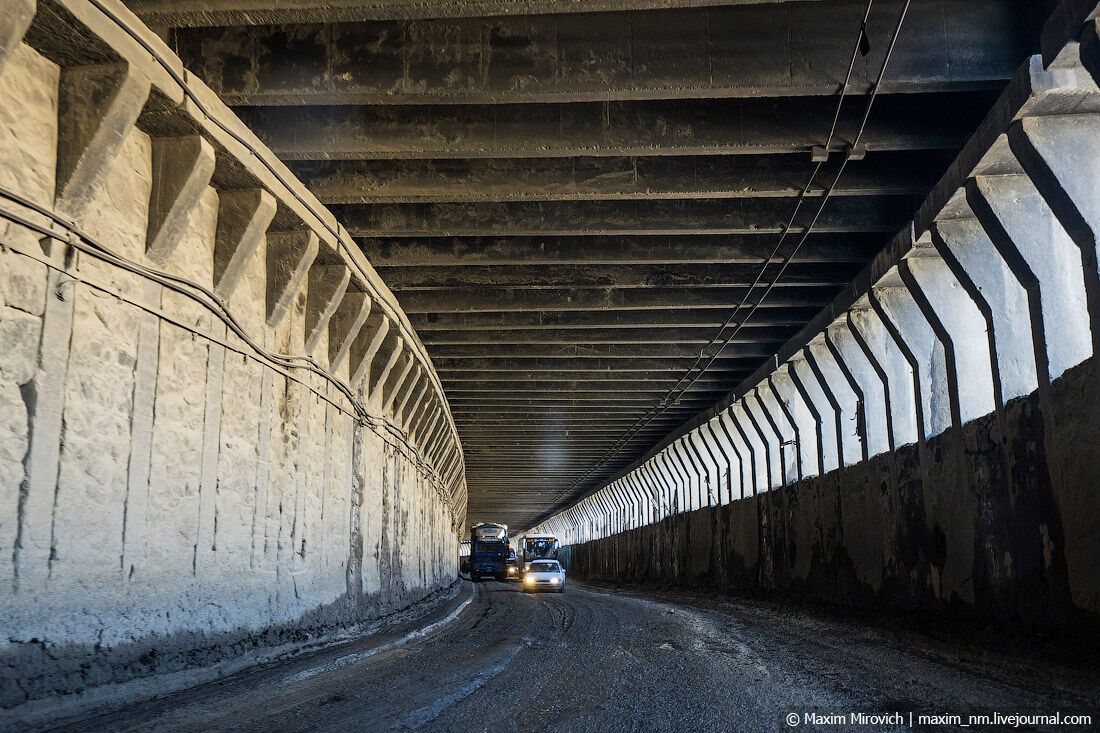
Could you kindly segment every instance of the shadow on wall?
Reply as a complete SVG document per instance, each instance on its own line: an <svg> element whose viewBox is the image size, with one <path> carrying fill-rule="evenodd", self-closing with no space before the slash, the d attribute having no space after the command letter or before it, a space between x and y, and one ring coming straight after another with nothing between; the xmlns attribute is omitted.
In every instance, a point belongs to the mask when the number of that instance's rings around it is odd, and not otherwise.
<svg viewBox="0 0 1100 733"><path fill-rule="evenodd" d="M805 600L860 607L879 606L942 614L1035 630L1093 634L1100 626L1100 517L1096 511L1100 457L1100 376L1092 359L1068 371L1047 390L1010 402L1003 411L948 430L926 443L908 445L858 464L724 505L675 515L657 523L563 549L570 573L574 578L630 583L662 583L750 594L778 592Z"/></svg>

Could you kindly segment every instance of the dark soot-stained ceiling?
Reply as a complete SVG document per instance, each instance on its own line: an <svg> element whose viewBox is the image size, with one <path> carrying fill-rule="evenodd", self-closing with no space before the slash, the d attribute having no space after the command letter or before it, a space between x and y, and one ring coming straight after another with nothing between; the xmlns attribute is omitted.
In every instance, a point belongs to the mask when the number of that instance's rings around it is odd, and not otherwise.
<svg viewBox="0 0 1100 733"><path fill-rule="evenodd" d="M913 0L857 152L804 242L779 278L780 262L801 241L857 131L902 6L900 0L874 1L867 29L867 55L858 55L830 153L778 254L769 259L825 144L866 4L866 0L590 0L420 0L131 0L130 7L164 35L181 56L332 209L397 295L437 365L464 442L472 521L496 520L521 528L607 481L683 422L735 387L817 312L905 223L1033 45L1035 5L1021 0ZM721 352L713 340L730 317L740 328Z"/></svg>

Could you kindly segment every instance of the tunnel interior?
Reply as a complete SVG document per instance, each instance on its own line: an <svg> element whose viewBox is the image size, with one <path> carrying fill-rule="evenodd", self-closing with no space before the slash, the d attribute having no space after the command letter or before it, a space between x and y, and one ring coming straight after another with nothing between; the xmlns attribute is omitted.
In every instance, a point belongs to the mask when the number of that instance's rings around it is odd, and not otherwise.
<svg viewBox="0 0 1100 733"><path fill-rule="evenodd" d="M424 342L444 384L466 454L470 522L497 521L525 529L607 483L672 431L735 389L840 292L912 217L1026 57L1037 49L1040 5L1002 0L909 4L897 2L799 2L656 8L629 2L598 13L554 13L555 3L540 3L517 16L341 19L288 11L267 17L219 3L173 12L176 3L140 0L130 6L151 25L161 25L185 65L203 79L333 212L395 294Z"/></svg>
<svg viewBox="0 0 1100 733"><path fill-rule="evenodd" d="M0 712L25 726L146 698L369 633L459 601L461 544L479 522L503 523L520 548L526 535L555 536L570 582L671 586L829 607L886 609L1069 638L1089 638L1100 622L1099 386L1094 359L1100 340L1100 11L1090 0L594 0L583 7L565 0L370 0L0 0L0 520L2 622Z"/></svg>

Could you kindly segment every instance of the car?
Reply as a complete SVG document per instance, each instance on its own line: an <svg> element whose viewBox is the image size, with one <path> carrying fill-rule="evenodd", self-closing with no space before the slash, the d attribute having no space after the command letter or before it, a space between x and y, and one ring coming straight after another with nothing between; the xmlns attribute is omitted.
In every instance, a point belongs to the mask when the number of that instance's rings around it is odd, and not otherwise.
<svg viewBox="0 0 1100 733"><path fill-rule="evenodd" d="M523 578L523 587L525 591L551 590L560 593L564 592L566 583L565 571L557 560L537 560L528 563Z"/></svg>
<svg viewBox="0 0 1100 733"><path fill-rule="evenodd" d="M506 575L504 579L510 581L519 581L521 577L517 555L515 550L510 550L506 564Z"/></svg>

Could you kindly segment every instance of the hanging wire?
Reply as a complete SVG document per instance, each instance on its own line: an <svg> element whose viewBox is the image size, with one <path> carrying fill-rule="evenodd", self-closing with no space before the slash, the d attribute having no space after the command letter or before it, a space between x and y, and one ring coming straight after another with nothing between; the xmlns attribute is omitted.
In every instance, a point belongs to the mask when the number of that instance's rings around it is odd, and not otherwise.
<svg viewBox="0 0 1100 733"><path fill-rule="evenodd" d="M336 245L345 255L349 263L355 265L392 321L404 334L410 343L419 343L419 339L403 321L395 310L377 290L359 267L351 250L344 241L339 232L311 202L299 194L279 169L268 160L268 155L262 153L252 143L214 115L204 102L189 86L173 65L167 62L153 45L130 25L99 0L88 0L91 4L142 47L184 93L198 111L210 122L244 148L283 186L287 193L315 218L319 225L329 233ZM447 398L428 357L422 355L440 401L449 409ZM456 444L461 454L461 444L457 437L457 430L452 424Z"/></svg>
<svg viewBox="0 0 1100 733"><path fill-rule="evenodd" d="M0 187L0 197L39 214L64 230L65 234L17 213L0 208L0 217L50 239L63 242L78 251L153 281L198 303L212 312L262 360L287 370L304 369L319 376L331 384L346 397L353 409L352 414L326 396L312 391L335 408L353 416L366 425L389 445L396 449L404 448L422 473L430 477L439 470L426 460L419 449L407 439L404 433L383 416L372 415L362 406L353 390L309 356L287 355L269 351L252 338L217 294L199 283L130 260L118 254L80 230L74 222L21 195ZM45 265L67 275L72 283L80 281L44 256L35 259ZM444 476L440 475L433 483L442 497ZM34 256L10 247L12 252L29 257ZM206 336L195 329L176 324L198 335ZM390 435L390 439L380 431L379 427Z"/></svg>
<svg viewBox="0 0 1100 733"><path fill-rule="evenodd" d="M721 340L721 336L731 325L741 310L745 308L755 288L759 285L789 234L816 178L823 168L825 160L816 163L806 184L801 191L791 215L782 229L779 239L742 298L710 342L703 347L693 363L659 403L642 416L615 442L595 464L573 482L563 493L572 491L622 450L633 436L679 401L682 396L710 367L761 305L774 288L795 256L810 236L846 168L852 150L857 147L865 131L870 114L884 78L912 0L906 0L897 20L881 67L873 85L858 130L833 179L823 192L821 202L795 247L782 260L779 270L767 285L762 295L756 300L715 352L707 358L705 352ZM866 26L874 1L868 0L860 25L825 146L827 157L837 130L843 105L858 56L865 55L869 49ZM686 385L680 390L679 386L686 381ZM690 375L698 368L696 376Z"/></svg>

